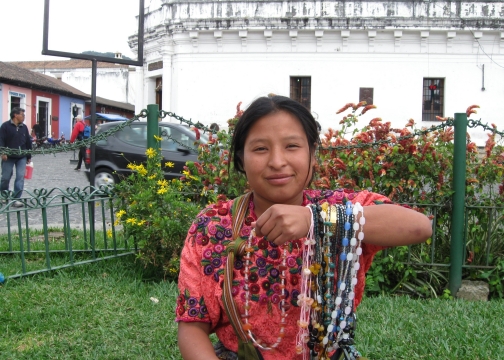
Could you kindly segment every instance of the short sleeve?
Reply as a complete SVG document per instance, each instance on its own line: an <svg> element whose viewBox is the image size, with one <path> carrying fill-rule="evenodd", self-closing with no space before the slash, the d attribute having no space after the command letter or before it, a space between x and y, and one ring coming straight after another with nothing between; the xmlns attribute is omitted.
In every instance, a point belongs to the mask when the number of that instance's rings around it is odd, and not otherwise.
<svg viewBox="0 0 504 360"><path fill-rule="evenodd" d="M206 235L206 224L198 224L198 221L203 218L202 212L191 226L185 241L180 260L180 270L178 282L179 294L177 301L176 314L176 321L191 322L201 322L210 323L213 329L221 317L221 312L218 300L216 297L216 288L220 285L215 280L213 276L207 276L203 262L203 255L209 244Z"/></svg>

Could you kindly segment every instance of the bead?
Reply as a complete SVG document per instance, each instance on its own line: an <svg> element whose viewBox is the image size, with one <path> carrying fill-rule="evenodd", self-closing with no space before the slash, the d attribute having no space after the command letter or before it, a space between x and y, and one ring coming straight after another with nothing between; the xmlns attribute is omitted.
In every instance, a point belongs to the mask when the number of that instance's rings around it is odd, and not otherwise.
<svg viewBox="0 0 504 360"><path fill-rule="evenodd" d="M364 238L364 233L361 231L358 235L358 238L361 242Z"/></svg>
<svg viewBox="0 0 504 360"><path fill-rule="evenodd" d="M350 241L350 245L353 246L355 246L357 244L357 240L354 236Z"/></svg>
<svg viewBox="0 0 504 360"><path fill-rule="evenodd" d="M360 227L358 223L356 221L353 225L353 230L355 231L359 230L359 226Z"/></svg>
<svg viewBox="0 0 504 360"><path fill-rule="evenodd" d="M348 261L351 261L353 258L353 254L352 253L348 253L347 258Z"/></svg>
<svg viewBox="0 0 504 360"><path fill-rule="evenodd" d="M248 323L246 323L242 324L242 326L244 331L248 331L252 329L252 325Z"/></svg>
<svg viewBox="0 0 504 360"><path fill-rule="evenodd" d="M327 330L328 332L332 332L334 328L334 326L335 325L332 324L328 325Z"/></svg>
<svg viewBox="0 0 504 360"><path fill-rule="evenodd" d="M346 307L345 308L345 314L348 315L351 313L351 308L352 307L348 306Z"/></svg>
<svg viewBox="0 0 504 360"><path fill-rule="evenodd" d="M346 231L350 230L351 226L349 222L345 222L344 227L345 231Z"/></svg>
<svg viewBox="0 0 504 360"><path fill-rule="evenodd" d="M342 282L339 287L340 289L341 290L345 290L346 286L346 284Z"/></svg>
<svg viewBox="0 0 504 360"><path fill-rule="evenodd" d="M303 353L303 347L300 345L296 345L295 350L296 348L296 354L300 355L301 354Z"/></svg>
<svg viewBox="0 0 504 360"><path fill-rule="evenodd" d="M354 269L357 270L361 269L360 268L360 263L356 262L354 265Z"/></svg>
<svg viewBox="0 0 504 360"><path fill-rule="evenodd" d="M343 299L339 296L337 296L335 301L336 305L337 305L341 304L342 300Z"/></svg>
<svg viewBox="0 0 504 360"><path fill-rule="evenodd" d="M360 247L356 249L356 255L360 256L362 253L362 248Z"/></svg>
<svg viewBox="0 0 504 360"><path fill-rule="evenodd" d="M340 259L341 261L345 261L347 258L347 254L343 252L340 254Z"/></svg>
<svg viewBox="0 0 504 360"><path fill-rule="evenodd" d="M311 272L309 268L304 268L303 271L303 275L306 276L310 276L311 274Z"/></svg>
<svg viewBox="0 0 504 360"><path fill-rule="evenodd" d="M344 237L346 238L343 238L342 243L343 246L348 246L349 243L348 238Z"/></svg>
<svg viewBox="0 0 504 360"><path fill-rule="evenodd" d="M353 300L355 296L355 294L353 291L348 294L348 298L351 300Z"/></svg>
<svg viewBox="0 0 504 360"><path fill-rule="evenodd" d="M326 337L324 337L322 343L324 344L322 345L327 345L328 341L328 338Z"/></svg>
<svg viewBox="0 0 504 360"><path fill-rule="evenodd" d="M332 319L336 319L337 315L337 311L334 311L331 313L331 317Z"/></svg>
<svg viewBox="0 0 504 360"><path fill-rule="evenodd" d="M359 220L360 225L365 225L365 218L366 217L362 216L361 217Z"/></svg>
<svg viewBox="0 0 504 360"><path fill-rule="evenodd" d="M356 286L354 285L356 285L358 281L357 278L352 278L352 285Z"/></svg>
<svg viewBox="0 0 504 360"><path fill-rule="evenodd" d="M342 322L341 320L339 327L341 328L345 328L347 323L346 322L344 319Z"/></svg>

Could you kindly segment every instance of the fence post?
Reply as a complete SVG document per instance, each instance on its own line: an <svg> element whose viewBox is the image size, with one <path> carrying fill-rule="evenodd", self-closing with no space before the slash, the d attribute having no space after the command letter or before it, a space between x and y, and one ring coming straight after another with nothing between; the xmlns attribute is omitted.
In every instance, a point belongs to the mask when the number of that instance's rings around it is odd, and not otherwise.
<svg viewBox="0 0 504 360"><path fill-rule="evenodd" d="M464 227L466 172L466 144L467 122L467 115L464 113L455 113L454 126L454 144L453 171L452 178L454 191L452 205L450 257L449 288L452 295L456 295L461 285L464 248Z"/></svg>
<svg viewBox="0 0 504 360"><path fill-rule="evenodd" d="M148 114L147 117L147 148L156 148L156 140L154 139L154 135L159 136L159 127L158 123L159 113L159 105L155 104L148 104L147 107Z"/></svg>

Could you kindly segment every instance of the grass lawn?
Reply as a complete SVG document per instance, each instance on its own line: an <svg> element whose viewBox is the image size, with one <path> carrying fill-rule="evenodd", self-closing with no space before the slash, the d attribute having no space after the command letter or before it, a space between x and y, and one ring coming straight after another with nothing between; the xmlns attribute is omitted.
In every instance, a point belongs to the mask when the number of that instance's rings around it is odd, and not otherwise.
<svg viewBox="0 0 504 360"><path fill-rule="evenodd" d="M128 257L58 271L51 274L43 274L28 278L12 280L0 287L0 302L2 306L0 314L0 359L182 359L178 353L174 315L177 292L175 284L142 282L138 269L132 264L134 258ZM370 359L504 359L504 301L495 301L484 303L438 300L413 300L403 297L378 297L365 299L358 311L359 319L357 338L358 349ZM158 303L152 302L151 297L159 299Z"/></svg>

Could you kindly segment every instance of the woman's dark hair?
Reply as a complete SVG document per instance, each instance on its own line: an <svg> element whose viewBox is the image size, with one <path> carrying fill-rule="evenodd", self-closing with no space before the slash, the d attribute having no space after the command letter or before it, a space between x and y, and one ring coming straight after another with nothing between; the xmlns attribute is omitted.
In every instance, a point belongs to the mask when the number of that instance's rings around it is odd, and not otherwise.
<svg viewBox="0 0 504 360"><path fill-rule="evenodd" d="M251 127L261 118L275 112L284 111L292 115L299 120L307 137L310 153L313 154L319 141L319 136L316 122L309 110L298 102L287 97L279 96L272 96L270 97L261 97L255 100L244 112L236 124L233 135L230 151L234 166L237 171L244 173L242 160L243 156L245 142ZM311 155L309 167L311 166Z"/></svg>

